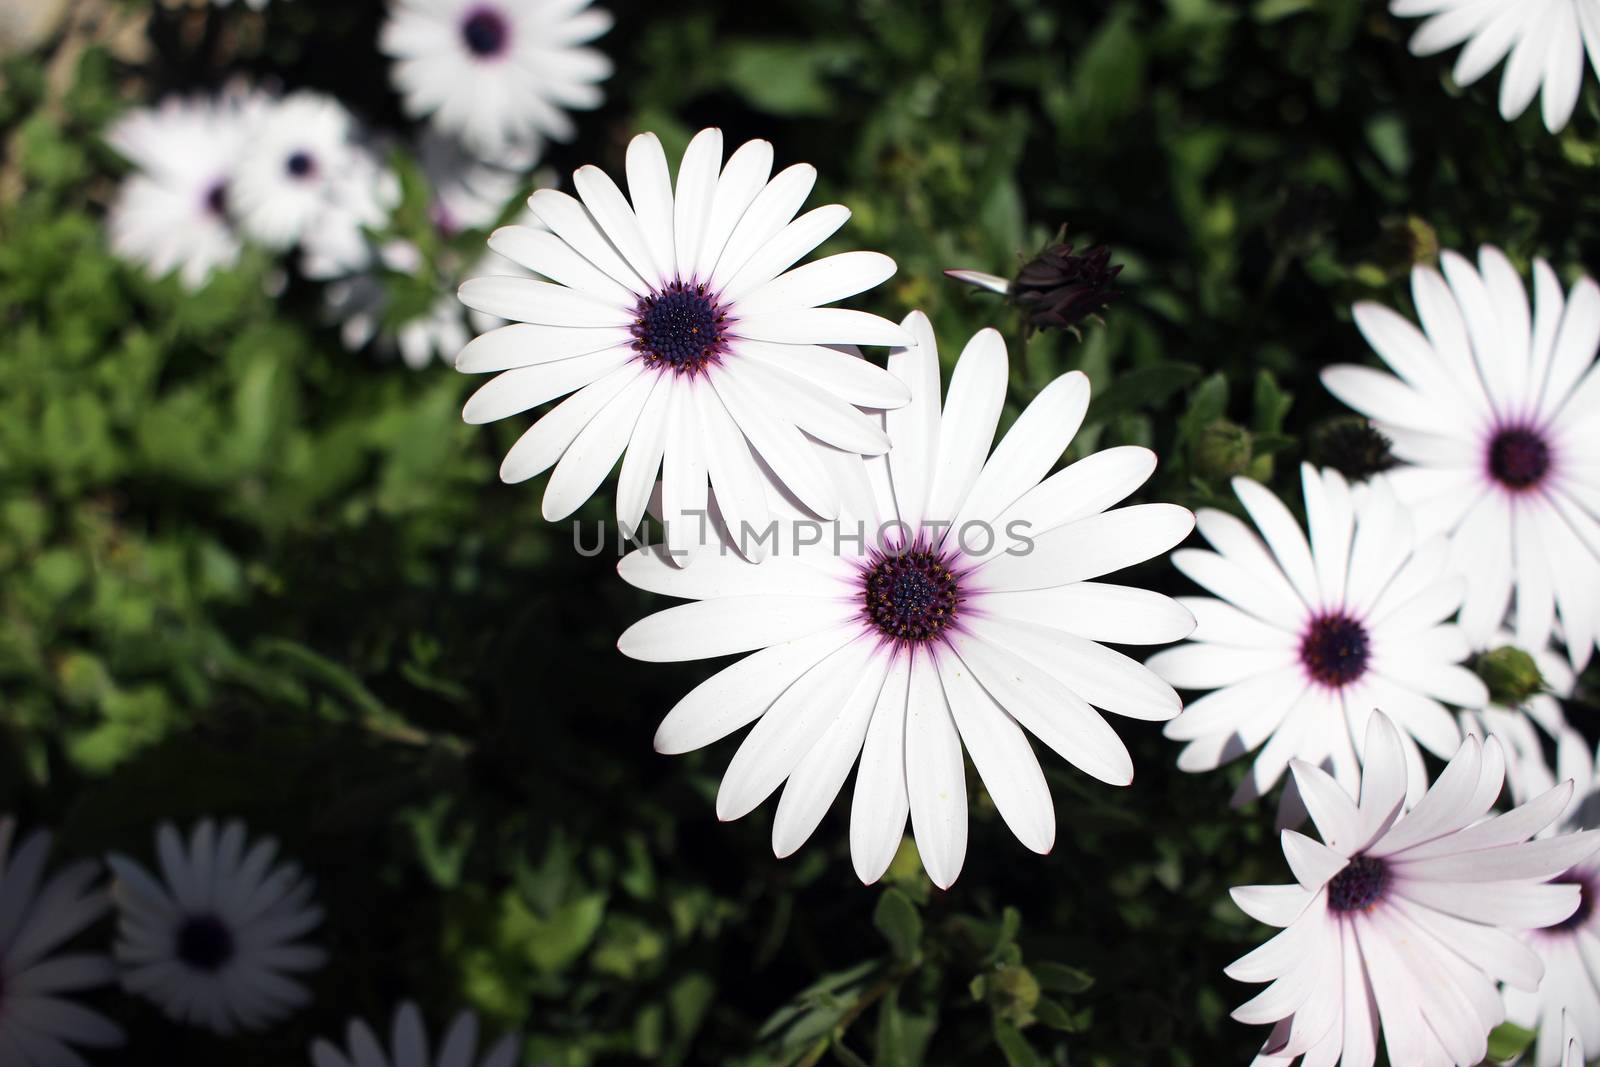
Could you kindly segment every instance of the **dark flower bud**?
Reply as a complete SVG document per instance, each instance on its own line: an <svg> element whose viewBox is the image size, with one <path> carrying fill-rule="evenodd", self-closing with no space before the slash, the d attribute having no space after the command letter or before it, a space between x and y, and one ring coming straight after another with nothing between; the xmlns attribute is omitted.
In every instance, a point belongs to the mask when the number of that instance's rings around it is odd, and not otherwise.
<svg viewBox="0 0 1600 1067"><path fill-rule="evenodd" d="M1316 466L1333 468L1353 481L1361 481L1396 466L1389 439L1360 416L1340 417L1324 424L1313 434L1309 455Z"/></svg>
<svg viewBox="0 0 1600 1067"><path fill-rule="evenodd" d="M1024 264L1010 287L1010 296L1033 328L1074 329L1084 319L1105 309L1121 293L1112 285L1123 266L1110 264L1110 250L1102 244L1079 254L1063 241L1066 232L1064 227L1056 242Z"/></svg>

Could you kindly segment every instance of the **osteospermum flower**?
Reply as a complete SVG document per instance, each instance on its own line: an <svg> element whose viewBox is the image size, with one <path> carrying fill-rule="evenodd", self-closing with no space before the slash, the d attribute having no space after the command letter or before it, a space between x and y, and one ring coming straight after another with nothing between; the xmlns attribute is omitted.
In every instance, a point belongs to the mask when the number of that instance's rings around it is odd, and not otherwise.
<svg viewBox="0 0 1600 1067"><path fill-rule="evenodd" d="M68 995L113 981L115 972L109 957L96 953L59 952L55 951L107 912L109 906L104 891L92 887L102 871L97 863L86 861L73 864L46 880L44 876L51 836L36 830L12 850L17 824L13 818L0 818L0 1062L12 1067L52 1067L83 1062L70 1047L108 1047L122 1044L124 1033L103 1016L72 1001Z"/></svg>
<svg viewBox="0 0 1600 1067"><path fill-rule="evenodd" d="M186 844L172 824L163 823L156 832L160 879L126 856L113 854L108 860L115 876L111 892L119 912L119 937L114 952L122 967L124 988L154 1001L174 1020L223 1034L260 1029L308 1002L307 988L289 976L321 967L326 954L300 940L322 920L322 910L311 903L312 884L293 863L275 863L278 843L269 837L250 845L244 824L232 820L219 830L212 819L199 821Z"/></svg>
<svg viewBox="0 0 1600 1067"><path fill-rule="evenodd" d="M1173 554L1176 567L1216 597L1179 599L1199 620L1193 643L1156 653L1148 667L1180 689L1210 690L1164 728L1168 737L1186 742L1177 764L1186 771L1205 772L1254 749L1261 750L1234 799L1241 804L1274 788L1293 757L1328 766L1345 788L1354 788L1359 765L1356 747L1373 707L1383 707L1401 728L1416 800L1427 781L1416 742L1442 758L1456 751L1461 735L1455 719L1440 702L1480 708L1489 698L1483 683L1461 664L1472 650L1460 630L1447 622L1461 602L1465 581L1447 573L1443 541L1417 544L1411 518L1380 475L1357 496L1338 473L1305 466L1301 470L1311 540L1281 500L1260 484L1238 477L1232 485L1259 532L1221 510L1201 510L1197 526L1216 551L1185 549ZM1281 821L1288 824L1300 818L1293 792L1287 791Z"/></svg>
<svg viewBox="0 0 1600 1067"><path fill-rule="evenodd" d="M144 265L156 277L176 272L187 289L200 289L216 271L235 265L243 246L229 213L230 191L238 158L254 134L266 105L261 95L231 91L216 98L169 98L153 109L137 109L120 118L106 135L109 144L139 169L122 183L108 220L111 247L121 257Z"/></svg>
<svg viewBox="0 0 1600 1067"><path fill-rule="evenodd" d="M1410 40L1412 54L1429 57L1465 43L1454 67L1453 79L1462 86L1474 84L1510 54L1501 80L1499 106L1502 116L1509 121L1519 117L1542 90L1542 118L1550 132L1559 132L1570 119L1582 88L1585 48L1594 67L1600 72L1600 3L1595 0L1392 0L1390 11L1400 17L1428 17Z"/></svg>
<svg viewBox="0 0 1600 1067"><path fill-rule="evenodd" d="M1297 885L1235 887L1232 898L1246 914L1283 931L1225 970L1236 981L1271 984L1232 1014L1239 1022L1274 1025L1258 1064L1285 1064L1303 1054L1304 1063L1372 1067L1380 1031L1391 1064L1477 1065L1485 1058L1489 1032L1505 1018L1496 980L1523 989L1537 988L1542 970L1538 957L1510 931L1560 925L1579 907L1580 891L1549 879L1600 849L1600 833L1570 834L1538 841L1527 839L1557 818L1573 791L1570 781L1503 815L1486 818L1503 785L1504 765L1498 742L1468 738L1420 802L1403 817L1409 772L1400 734L1382 712L1375 712L1367 727L1359 800L1316 766L1295 760L1292 769L1322 842L1288 829L1281 834L1284 851Z"/></svg>
<svg viewBox="0 0 1600 1067"><path fill-rule="evenodd" d="M1600 636L1600 487L1588 470L1600 438L1600 376L1594 364L1600 341L1600 287L1584 277L1565 300L1553 271L1542 260L1534 263L1535 308L1532 313L1521 280L1500 250L1485 246L1476 270L1461 255L1442 255L1443 274L1421 266L1412 272L1412 292L1422 330L1392 310L1367 302L1354 307L1356 323L1371 346L1398 377L1358 365L1324 369L1321 380L1336 397L1370 417L1389 439L1402 466L1390 474L1396 493L1413 508L1422 536L1445 531L1452 541L1452 567L1470 579L1460 622L1474 642L1483 642L1501 626L1514 593L1516 644L1532 650L1550 643L1558 613L1570 661L1581 671Z"/></svg>
<svg viewBox="0 0 1600 1067"><path fill-rule="evenodd" d="M797 163L769 181L773 147L763 140L743 144L723 165L721 131L708 128L692 139L672 185L663 148L653 133L634 137L626 154L630 202L603 171L587 165L573 175L582 202L556 190L538 190L528 203L548 232L514 225L492 235L490 248L550 280L481 277L464 283L460 296L470 308L516 322L479 338L463 350L456 366L466 372L503 371L468 400L463 417L474 424L497 420L573 393L525 433L502 462L501 478L522 481L554 466L542 503L546 519L567 517L592 494L626 450L617 491L617 518L628 532L637 528L658 468L662 469L668 538L687 553L710 486L732 523L763 527L769 516L758 459L804 504L829 518L839 509L838 489L824 471L816 442L866 454L886 451L888 437L853 405L887 408L906 401L906 387L848 346L905 344L903 329L872 314L823 306L884 282L896 266L876 252L846 252L788 269L845 223L849 209L832 204L793 218L816 178L812 166Z"/></svg>
<svg viewBox="0 0 1600 1067"><path fill-rule="evenodd" d="M490 228L497 222L515 197L531 181L522 171L483 162L470 155L455 141L434 132L422 137L419 156L431 193L429 211L431 219L442 235L452 236L465 230Z"/></svg>
<svg viewBox="0 0 1600 1067"><path fill-rule="evenodd" d="M231 204L247 233L271 249L287 249L313 228L337 224L345 214L354 213L364 219L380 215L367 200L396 190L392 180L369 180L379 168L356 140L355 120L336 99L316 93L298 92L271 106L246 147L236 169Z"/></svg>
<svg viewBox="0 0 1600 1067"><path fill-rule="evenodd" d="M399 1007L392 1022L389 1049L385 1051L376 1033L361 1020L353 1020L349 1023L345 1048L341 1049L324 1040L318 1040L312 1045L311 1056L314 1067L512 1067L517 1061L521 1041L515 1034L507 1035L477 1058L479 1024L476 1015L468 1011L458 1013L435 1052L431 1055L426 1029L416 1004L406 1002Z"/></svg>
<svg viewBox="0 0 1600 1067"><path fill-rule="evenodd" d="M373 264L377 253L368 231L382 230L402 198L398 177L365 148L353 147L347 156L343 171L329 179L324 188L324 201L318 213L309 221L300 239L302 272L309 278L320 280L344 277L364 270Z"/></svg>
<svg viewBox="0 0 1600 1067"><path fill-rule="evenodd" d="M410 116L429 117L438 129L460 138L471 150L489 159L537 152L544 137L567 141L576 130L566 111L594 109L603 101L602 83L613 71L607 56L586 45L604 34L612 25L611 15L590 6L589 0L391 0L390 13L380 35L380 49L394 60L392 79Z"/></svg>
<svg viewBox="0 0 1600 1067"><path fill-rule="evenodd" d="M858 760L851 829L854 868L865 883L881 877L902 837L908 811L923 863L937 886L954 883L968 842L964 747L1006 823L1028 849L1047 853L1055 838L1055 808L1027 732L1094 779L1129 785L1134 769L1125 746L1097 709L1141 719L1166 720L1178 712L1177 695L1145 667L1098 642L1161 643L1187 635L1194 620L1171 599L1145 590L1089 581L1160 554L1189 534L1194 517L1172 504L1146 504L1106 511L1148 479L1157 460L1142 447L1109 448L1046 478L1082 422L1089 399L1089 381L1075 371L1046 386L989 455L1009 379L1005 345L993 329L975 335L957 363L942 411L938 354L927 318L917 311L904 322L917 344L890 355L890 370L913 394L909 405L886 415L894 451L868 460L837 450L829 454L843 503L837 529L811 537L798 513L785 512L773 556L755 565L719 545L678 569L661 547L632 553L618 567L623 578L640 588L697 601L664 610L632 626L618 642L624 654L648 661L692 660L755 651L694 689L671 710L655 736L658 752L677 753L699 748L755 721L723 778L715 806L720 819L738 819L783 785L773 829L774 852L786 857L807 840Z"/></svg>
<svg viewBox="0 0 1600 1067"><path fill-rule="evenodd" d="M1536 991L1509 987L1504 990L1507 1019L1537 1033L1533 1059L1535 1067L1558 1067L1569 1036L1580 1038L1584 1046L1600 1048L1600 907L1600 857L1590 856L1558 875L1555 882L1576 887L1581 895L1578 909L1558 923L1527 933L1528 944L1544 964L1544 977ZM1556 775L1578 784L1560 818L1540 835L1547 837L1600 826L1600 757L1575 730L1563 729L1558 738Z"/></svg>

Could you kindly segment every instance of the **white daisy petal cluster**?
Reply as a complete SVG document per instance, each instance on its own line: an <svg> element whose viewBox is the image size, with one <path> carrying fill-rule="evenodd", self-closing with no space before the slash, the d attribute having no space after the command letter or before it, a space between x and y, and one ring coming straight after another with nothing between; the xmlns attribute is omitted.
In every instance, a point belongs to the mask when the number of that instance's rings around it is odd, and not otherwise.
<svg viewBox="0 0 1600 1067"><path fill-rule="evenodd" d="M1178 696L1151 671L1101 643L1151 644L1181 639L1193 628L1189 612L1164 596L1095 579L1164 553L1191 532L1193 516L1167 503L1113 508L1153 473L1156 457L1145 449L1125 446L1090 455L1050 475L1084 418L1091 389L1082 373L1068 373L1045 388L990 453L1006 392L1009 365L1004 343L993 329L977 333L959 357L942 406L937 346L928 319L917 311L903 323L915 343L891 353L889 370L911 395L910 403L886 414L891 451L867 458L835 448L825 456L840 503L837 524L807 537L806 514L771 493L780 533L764 563L746 559L720 494L713 503L714 541L681 567L665 545L632 553L618 567L623 579L641 588L694 601L655 614L630 627L618 642L625 655L649 661L691 660L754 652L701 684L672 709L656 734L657 750L674 754L702 747L754 722L725 773L716 803L719 819L741 818L782 786L772 834L775 854L788 856L808 838L857 764L850 833L853 864L864 883L879 879L896 853L908 816L925 868L938 887L951 886L961 870L967 847L967 755L1009 828L1031 851L1049 852L1057 833L1054 805L1029 735L1096 780L1127 786L1135 774L1128 751L1101 712L1160 722L1178 713Z"/></svg>
<svg viewBox="0 0 1600 1067"><path fill-rule="evenodd" d="M1260 748L1234 800L1241 804L1272 790L1294 758L1325 766L1346 789L1358 781L1358 747L1373 707L1384 707L1400 730L1415 801L1427 783L1419 745L1442 759L1455 752L1462 734L1445 704L1481 708L1489 697L1481 680L1464 666L1472 646L1451 619L1462 602L1467 582L1448 570L1444 541L1418 538L1412 517L1383 477L1355 492L1340 474L1305 466L1301 475L1310 540L1286 505L1268 489L1246 478L1235 479L1234 489L1256 529L1229 513L1207 508L1198 514L1198 529L1214 550L1185 549L1172 554L1176 567L1215 596L1180 600L1199 622L1192 643L1157 653L1147 662L1153 671L1179 689L1209 691L1164 728L1168 736L1186 743L1177 763L1185 771L1204 772ZM1286 792L1280 822L1287 826L1302 818L1292 789Z"/></svg>
<svg viewBox="0 0 1600 1067"><path fill-rule="evenodd" d="M1544 965L1544 977L1536 991L1507 985L1504 991L1507 1018L1517 1025L1534 1030L1537 1036L1531 1060L1534 1067L1562 1067L1569 1039L1580 1040L1584 1047L1600 1048L1600 908L1600 856L1590 856L1557 875L1556 882L1577 888L1581 896L1578 908L1559 923L1528 932L1525 940ZM1574 729L1562 730L1557 748L1556 776L1577 786L1557 822L1540 833L1543 838L1600 827L1600 757ZM1540 768L1544 777L1550 777L1550 771Z"/></svg>
<svg viewBox="0 0 1600 1067"><path fill-rule="evenodd" d="M278 845L271 837L251 843L243 823L203 819L185 841L171 823L162 824L156 832L159 878L125 855L113 854L108 860L114 875L112 895L117 906L119 935L115 950L125 989L154 1001L174 1020L224 1034L260 1029L306 1004L310 993L294 976L321 968L326 954L301 940L322 921L322 910L312 903L313 885L294 864L277 862Z"/></svg>
<svg viewBox="0 0 1600 1067"><path fill-rule="evenodd" d="M1241 1022L1273 1025L1257 1067L1288 1064L1372 1067L1381 1036L1390 1064L1471 1066L1485 1060L1488 1034L1506 1015L1496 982L1529 991L1538 987L1545 967L1515 931L1559 926L1582 906L1579 886L1551 881L1600 850L1600 832L1585 832L1528 840L1559 817L1573 790L1570 781L1504 814L1489 815L1503 785L1505 766L1498 742L1468 738L1418 804L1403 816L1409 772L1401 735L1382 712L1369 718L1359 792L1347 790L1316 766L1297 760L1291 768L1322 841L1285 829L1281 841L1296 884L1235 888L1233 898L1248 915L1283 931L1227 968L1230 978L1268 985L1233 1014Z"/></svg>
<svg viewBox="0 0 1600 1067"><path fill-rule="evenodd" d="M1503 60L1507 62L1500 86L1499 108L1506 121L1517 119L1542 92L1541 116L1547 129L1557 133L1566 126L1577 104L1585 74L1585 51L1595 70L1600 73L1600 0L1391 0L1390 11L1397 17L1426 19L1411 38L1410 49L1417 56L1431 56L1464 44L1452 72L1454 81L1463 86L1475 83Z"/></svg>
<svg viewBox="0 0 1600 1067"><path fill-rule="evenodd" d="M355 1019L349 1023L345 1046L342 1050L326 1040L316 1040L311 1049L312 1067L513 1067L518 1061L521 1040L515 1035L507 1035L478 1057L479 1024L476 1015L467 1011L460 1012L445 1033L435 1052L431 1053L427 1032L420 1012L415 1004L406 1002L397 1009L391 1027L389 1046L386 1051L379 1038L365 1022Z"/></svg>
<svg viewBox="0 0 1600 1067"><path fill-rule="evenodd" d="M1390 440L1401 466L1390 474L1396 495L1412 507L1421 537L1443 533L1451 539L1451 568L1469 582L1460 620L1469 637L1480 646L1502 626L1513 603L1516 641L1523 649L1543 649L1556 636L1558 623L1572 667L1582 671L1600 638L1600 460L1600 286L1582 277L1565 297L1550 265L1535 261L1533 307L1517 272L1498 248L1484 247L1477 267L1453 252L1441 256L1442 273L1422 266L1412 272L1412 296L1421 326L1373 302L1355 306L1356 324L1393 374L1358 365L1326 368L1321 380L1336 397L1371 419Z"/></svg>
<svg viewBox="0 0 1600 1067"><path fill-rule="evenodd" d="M590 6L590 0L392 0L380 40L380 49L394 60L391 77L409 115L430 120L436 128L457 139L482 158L501 161L509 155L539 152L543 139L570 140L576 129L567 111L596 109L605 98L598 84L612 75L612 63L603 53L586 46L611 29L611 15Z"/></svg>
<svg viewBox="0 0 1600 1067"><path fill-rule="evenodd" d="M236 265L243 247L232 200L232 185L239 159L269 104L264 94L231 90L214 98L169 98L155 108L133 110L117 121L107 133L107 143L137 168L122 184L108 219L111 248L122 258L140 264L158 278L176 272L186 289L200 289L216 271Z"/></svg>
<svg viewBox="0 0 1600 1067"><path fill-rule="evenodd" d="M627 197L601 169L585 165L573 175L578 197L541 189L528 202L541 227L513 226L495 232L489 246L538 278L480 278L464 283L459 296L468 307L515 323L476 339L461 352L456 367L468 373L500 372L468 400L463 417L472 424L496 421L567 396L520 437L500 467L504 481L519 482L554 467L543 500L545 518L564 519L590 497L622 457L616 507L618 522L629 533L638 527L659 468L669 536L679 552L693 553L693 516L706 510L708 487L733 526L765 527L771 514L760 484L763 464L799 500L825 518L838 514L839 492L822 463L828 446L879 455L890 446L884 431L856 407L891 407L907 401L907 386L862 358L854 346L908 344L902 328L873 314L825 306L876 286L894 274L895 262L876 252L845 252L793 267L848 220L849 209L831 204L795 217L817 178L814 167L797 163L772 177L773 149L767 141L748 141L724 162L721 131L708 128L690 142L673 183L662 146L653 133L635 137L627 150Z"/></svg>
<svg viewBox="0 0 1600 1067"><path fill-rule="evenodd" d="M72 1048L106 1048L123 1044L124 1033L104 1016L75 1002L70 995L115 981L112 961L101 953L58 951L110 909L104 890L96 885L102 873L99 863L83 860L45 878L51 835L37 830L16 844L17 823L13 818L0 818L0 1062L11 1067L53 1067L84 1062Z"/></svg>

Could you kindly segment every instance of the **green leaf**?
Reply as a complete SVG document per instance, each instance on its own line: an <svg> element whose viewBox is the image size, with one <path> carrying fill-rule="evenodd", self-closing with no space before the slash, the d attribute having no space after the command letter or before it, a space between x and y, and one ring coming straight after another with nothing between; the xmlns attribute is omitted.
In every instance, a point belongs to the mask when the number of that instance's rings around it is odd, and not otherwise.
<svg viewBox="0 0 1600 1067"><path fill-rule="evenodd" d="M1047 1063L1031 1045L1016 1026L1006 1021L996 1018L992 1031L1009 1067L1048 1067Z"/></svg>
<svg viewBox="0 0 1600 1067"><path fill-rule="evenodd" d="M1115 378L1109 386L1092 399L1085 423L1091 425L1104 423L1124 414L1155 408L1200 377L1200 368L1192 364L1170 361L1165 361L1134 369Z"/></svg>
<svg viewBox="0 0 1600 1067"><path fill-rule="evenodd" d="M1536 1035L1533 1031L1528 1030L1509 1022L1504 1022L1489 1033L1487 1058L1492 1061L1501 1062L1513 1060L1524 1053L1532 1044Z"/></svg>
<svg viewBox="0 0 1600 1067"><path fill-rule="evenodd" d="M909 961L915 958L919 950L923 931L922 920L915 906L905 894L898 889L890 888L881 895L874 914L874 924L889 942L896 958L903 961Z"/></svg>
<svg viewBox="0 0 1600 1067"><path fill-rule="evenodd" d="M1047 991L1071 994L1082 993L1092 987L1095 981L1092 975L1080 969L1057 963L1043 962L1035 964L1031 968L1041 987Z"/></svg>

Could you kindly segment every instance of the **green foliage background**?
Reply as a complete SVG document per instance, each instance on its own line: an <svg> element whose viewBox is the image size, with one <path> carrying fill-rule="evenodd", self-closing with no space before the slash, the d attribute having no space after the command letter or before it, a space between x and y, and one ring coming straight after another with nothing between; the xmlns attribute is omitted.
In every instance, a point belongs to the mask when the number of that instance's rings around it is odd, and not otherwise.
<svg viewBox="0 0 1600 1067"><path fill-rule="evenodd" d="M98 1063L283 1065L304 1062L307 1042L412 995L436 1021L463 1004L529 1033L529 1063L1200 1065L1246 1062L1263 1035L1226 1019L1244 993L1220 969L1263 935L1226 900L1229 885L1285 878L1268 810L1229 811L1235 774L1184 777L1155 725L1119 721L1139 769L1132 789L1103 788L1047 757L1062 829L1054 855L1036 858L1013 841L976 785L970 857L953 891L934 892L907 851L882 887L862 888L851 873L842 809L794 859L771 858L769 805L737 824L718 825L711 800L734 741L682 759L653 754L657 720L709 667L631 664L613 649L617 633L655 605L537 516L541 485L501 486L494 470L520 426L463 427L458 409L474 383L439 365L422 374L341 347L306 282L268 299L260 257L192 297L110 259L101 222L121 166L97 134L124 107L245 73L336 93L375 127L402 126L375 43L380 3L279 1L263 20L230 9L205 16L120 4L148 26L154 52L136 63L91 46L53 88L45 53L8 60L0 103L10 190L0 213L0 808L59 831L61 854L149 853L153 822L217 812L279 835L320 881L331 965L315 977L316 1006L265 1036L229 1044L169 1028L147 1004L102 997L135 1042ZM1409 30L1369 0L993 0L610 3L619 25L601 44L619 65L604 110L582 117L580 141L550 153L561 173L590 160L615 171L634 131L659 131L672 158L700 125L774 141L781 164L808 159L821 171L816 202L848 203L855 215L835 244L890 252L900 273L861 304L896 319L913 306L932 314L949 361L974 329L998 324L1012 347L1012 414L1059 372L1084 368L1097 394L1074 454L1115 443L1148 443L1164 458L1146 498L1231 507L1223 474L1192 451L1203 429L1224 416L1256 433L1249 469L1298 504L1295 470L1313 426L1337 411L1314 377L1323 364L1369 358L1347 312L1356 298L1404 304L1412 259L1488 241L1573 271L1600 254L1600 97L1591 83L1565 135L1497 117L1494 77L1465 93L1403 47ZM1007 273L1061 224L1116 249L1127 295L1083 340L1052 333L1025 339L1005 306L940 276L957 265ZM1157 589L1189 591L1164 562L1135 575ZM590 530L611 510L604 494L581 513Z"/></svg>

